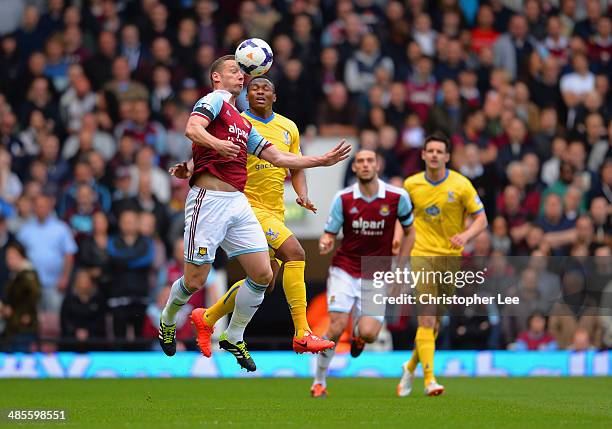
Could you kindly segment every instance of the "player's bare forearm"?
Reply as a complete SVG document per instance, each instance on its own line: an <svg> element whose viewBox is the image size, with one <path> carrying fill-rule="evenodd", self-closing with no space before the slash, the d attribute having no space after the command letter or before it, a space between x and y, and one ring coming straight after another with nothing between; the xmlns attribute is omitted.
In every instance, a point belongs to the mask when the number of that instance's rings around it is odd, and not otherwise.
<svg viewBox="0 0 612 429"><path fill-rule="evenodd" d="M298 155L288 152L279 151L274 145L270 146L263 151L260 157L278 167L293 169L302 169L323 166L331 166L347 158L351 150L351 146L347 144L342 140L339 144L330 151L321 156L304 156Z"/></svg>
<svg viewBox="0 0 612 429"><path fill-rule="evenodd" d="M398 260L398 267L403 267L407 266L412 249L414 245L416 234L415 229L412 224L411 226L404 228L404 235L401 246L399 251Z"/></svg>
<svg viewBox="0 0 612 429"><path fill-rule="evenodd" d="M483 211L474 216L474 219L472 223L465 231L466 241L469 241L485 230L488 226L488 222L484 211Z"/></svg>
<svg viewBox="0 0 612 429"><path fill-rule="evenodd" d="M298 196L303 196L301 195L308 196L308 189L305 172L299 169L291 169L291 176L292 186Z"/></svg>
<svg viewBox="0 0 612 429"><path fill-rule="evenodd" d="M306 180L305 172L303 170L291 169L291 173L292 185L298 197L296 199L296 203L301 206L311 211L316 214L317 210L313 203L309 200L308 193L308 188Z"/></svg>
<svg viewBox="0 0 612 429"><path fill-rule="evenodd" d="M449 240L453 248L462 248L472 239L486 229L488 222L484 211L483 211L473 216L473 221L471 225L465 230L461 233L452 236Z"/></svg>

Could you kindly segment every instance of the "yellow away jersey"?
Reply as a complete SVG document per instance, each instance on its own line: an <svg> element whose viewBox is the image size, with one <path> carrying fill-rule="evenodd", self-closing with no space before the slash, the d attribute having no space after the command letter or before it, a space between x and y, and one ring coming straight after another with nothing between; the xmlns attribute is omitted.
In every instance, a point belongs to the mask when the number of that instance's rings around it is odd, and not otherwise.
<svg viewBox="0 0 612 429"><path fill-rule="evenodd" d="M273 213L284 220L284 181L287 174L287 169L277 167L264 160L249 154L247 160L247 168L248 178L244 192L252 207L263 209ZM246 109L241 115L248 120L256 129L260 135L275 145L278 150L300 154L299 137L299 132L295 123L289 119L275 112L268 119L259 118Z"/></svg>
<svg viewBox="0 0 612 429"><path fill-rule="evenodd" d="M413 204L416 240L411 254L415 256L460 255L463 249L452 249L449 239L453 236L465 230L465 220L467 216L478 213L484 210L483 204L469 179L454 171L447 169L445 178L437 182L430 181L423 171L404 180L404 187L407 191Z"/></svg>

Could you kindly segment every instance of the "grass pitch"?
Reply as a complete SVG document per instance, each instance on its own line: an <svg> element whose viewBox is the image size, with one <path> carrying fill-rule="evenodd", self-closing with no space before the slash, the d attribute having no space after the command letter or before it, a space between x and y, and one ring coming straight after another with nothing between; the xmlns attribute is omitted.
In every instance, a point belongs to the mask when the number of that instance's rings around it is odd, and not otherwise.
<svg viewBox="0 0 612 429"><path fill-rule="evenodd" d="M441 379L447 390L443 396L428 399L422 393L422 379L416 379L415 390L409 398L395 397L396 379L330 379L328 386L329 398L313 400L309 396L310 379L134 379L112 380L95 379L83 380L0 380L0 407L5 415L7 409L66 409L68 420L62 423L42 422L25 424L2 420L0 427L36 426L42 427L107 428L202 428L206 427L255 428L369 428L373 427L414 428L572 428L577 427L612 428L612 380L608 378L484 378L479 379L465 378Z"/></svg>

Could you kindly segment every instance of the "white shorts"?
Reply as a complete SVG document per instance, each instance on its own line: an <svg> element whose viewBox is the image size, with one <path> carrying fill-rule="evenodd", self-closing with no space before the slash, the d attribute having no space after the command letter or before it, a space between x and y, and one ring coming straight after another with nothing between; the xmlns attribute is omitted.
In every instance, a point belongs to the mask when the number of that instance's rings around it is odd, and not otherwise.
<svg viewBox="0 0 612 429"><path fill-rule="evenodd" d="M331 266L329 270L329 276L327 282L327 298L328 312L353 313L354 320L364 316L371 317L382 323L384 320L385 308L385 304L374 305L370 294L366 291L362 290L362 283L361 279L352 276L339 267ZM362 308L362 300L367 300L366 308Z"/></svg>
<svg viewBox="0 0 612 429"><path fill-rule="evenodd" d="M194 186L190 190L186 199L185 214L184 243L184 261L198 265L214 262L217 247L221 246L230 258L243 254L263 251L268 252L267 242L261 226L256 218L246 197L242 192L232 192L212 191Z"/></svg>

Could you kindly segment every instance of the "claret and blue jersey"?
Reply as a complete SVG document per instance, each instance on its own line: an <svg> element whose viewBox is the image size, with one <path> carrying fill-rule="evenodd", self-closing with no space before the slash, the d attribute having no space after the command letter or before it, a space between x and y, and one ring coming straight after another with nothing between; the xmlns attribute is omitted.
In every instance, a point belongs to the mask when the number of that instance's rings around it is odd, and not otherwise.
<svg viewBox="0 0 612 429"><path fill-rule="evenodd" d="M360 191L358 184L345 188L337 193L332 204L331 212L325 227L325 231L332 234L336 234L342 229L344 238L340 247L333 258L332 265L340 268L354 277L361 277L361 256L390 256L392 252L392 245L396 220L399 220L403 227L410 227L414 220L412 212L412 204L407 192L403 189L395 187L379 180L378 194L369 200Z"/></svg>
<svg viewBox="0 0 612 429"><path fill-rule="evenodd" d="M232 141L240 146L240 152L236 158L225 158L212 149L200 146L194 143L192 147L194 164L194 173L192 177L192 184L195 177L200 173L207 172L230 184L240 191L244 191L247 178L247 153L258 156L271 144L261 136L248 120L242 117L236 108L229 101L232 95L224 90L216 90L202 98L196 103L191 114L207 118L210 122L206 130L218 139Z"/></svg>

